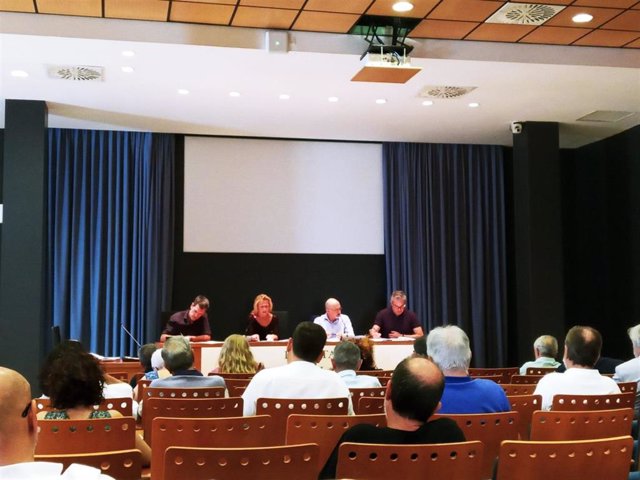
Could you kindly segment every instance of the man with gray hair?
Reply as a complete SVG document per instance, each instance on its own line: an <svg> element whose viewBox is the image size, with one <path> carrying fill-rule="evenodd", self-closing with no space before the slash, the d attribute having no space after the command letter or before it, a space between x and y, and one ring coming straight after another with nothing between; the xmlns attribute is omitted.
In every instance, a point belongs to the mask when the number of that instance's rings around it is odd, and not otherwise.
<svg viewBox="0 0 640 480"><path fill-rule="evenodd" d="M354 343L347 341L343 341L335 347L333 354L332 362L334 370L342 379L349 388L369 388L382 387L377 377L366 375L357 375L356 372L360 368L362 361L360 350Z"/></svg>
<svg viewBox="0 0 640 480"><path fill-rule="evenodd" d="M439 366L445 376L445 388L442 397L442 407L438 412L444 414L465 414L502 412L511 410L510 404L502 387L491 380L471 378L468 373L472 353L471 352L469 339L465 332L457 326L449 325L442 327L437 327L429 332L427 338L427 353L434 363Z"/></svg>
<svg viewBox="0 0 640 480"><path fill-rule="evenodd" d="M560 366L560 362L556 361L555 357L557 356L558 350L558 343L556 338L550 335L542 335L535 340L533 347L535 360L526 362L520 367L520 374L525 375L528 368L550 368L548 367L556 368Z"/></svg>
<svg viewBox="0 0 640 480"><path fill-rule="evenodd" d="M156 379L151 382L150 387L216 387L220 386L225 387L225 383L223 378L219 376L205 376L193 366L194 358L193 352L190 343L185 337L179 336L168 337L163 346L161 353L165 368L172 374L169 377Z"/></svg>
<svg viewBox="0 0 640 480"><path fill-rule="evenodd" d="M629 328L627 332L632 344L634 358L617 366L615 369L615 373L613 379L617 382L637 382L637 383L640 390L640 324ZM635 406L635 416L637 419L640 415L640 391L638 391L636 395Z"/></svg>
<svg viewBox="0 0 640 480"><path fill-rule="evenodd" d="M328 298L325 303L325 314L319 316L314 319L314 323L322 326L327 334L327 338L340 340L347 337L354 337L354 330L350 319L347 315L342 314L340 302L334 298Z"/></svg>
<svg viewBox="0 0 640 480"><path fill-rule="evenodd" d="M374 320L374 324L369 331L371 338L388 338L411 337L416 338L423 335L423 330L416 314L406 308L407 300L407 295L402 290L397 290L391 293L389 307L378 312Z"/></svg>

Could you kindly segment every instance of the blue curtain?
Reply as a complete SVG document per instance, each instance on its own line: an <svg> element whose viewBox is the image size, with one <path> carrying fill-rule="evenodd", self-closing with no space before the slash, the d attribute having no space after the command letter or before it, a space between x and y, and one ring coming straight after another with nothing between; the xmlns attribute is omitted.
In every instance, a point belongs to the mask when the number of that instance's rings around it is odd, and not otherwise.
<svg viewBox="0 0 640 480"><path fill-rule="evenodd" d="M169 309L173 261L174 173L175 140L173 135L131 132L49 129L48 238L48 266L52 325L59 325L65 337L80 340L91 351L108 356L137 355L137 347L124 330L123 325L141 343L155 341L158 335L160 312Z"/></svg>
<svg viewBox="0 0 640 480"><path fill-rule="evenodd" d="M385 235L385 253L388 290L402 289L407 292L409 307L417 313L427 331L439 325L454 324L464 329L472 342L473 366L503 366L506 361L506 261L503 148L498 146L386 143L383 147Z"/></svg>

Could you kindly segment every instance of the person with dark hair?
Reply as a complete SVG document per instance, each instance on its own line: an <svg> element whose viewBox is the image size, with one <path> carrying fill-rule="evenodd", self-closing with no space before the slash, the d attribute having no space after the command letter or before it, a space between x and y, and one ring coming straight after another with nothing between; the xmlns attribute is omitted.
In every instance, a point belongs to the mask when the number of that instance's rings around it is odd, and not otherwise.
<svg viewBox="0 0 640 480"><path fill-rule="evenodd" d="M94 410L93 406L99 404L104 398L103 394L104 380L102 370L96 358L87 352L81 346L66 345L64 341L51 353L41 371L40 380L45 394L49 396L51 404L55 410L39 412L37 417L44 420L55 419L87 419L121 417L121 412L114 410ZM151 459L151 452L149 447L136 432L136 448L142 451L143 464L148 465Z"/></svg>
<svg viewBox="0 0 640 480"><path fill-rule="evenodd" d="M202 342L211 340L211 330L207 313L210 306L209 300L204 295L197 295L187 310L174 313L170 318L166 326L161 335L160 341L163 342L173 336L185 336L189 341L196 342Z"/></svg>
<svg viewBox="0 0 640 480"><path fill-rule="evenodd" d="M428 336L425 335L418 337L414 340L413 348L414 350L413 355L418 356L427 357L427 347L426 342Z"/></svg>
<svg viewBox="0 0 640 480"><path fill-rule="evenodd" d="M407 309L407 295L402 290L396 290L391 294L389 307L378 312L375 318L374 324L368 333L374 338L388 338L411 337L416 338L424 335L423 329L415 313Z"/></svg>
<svg viewBox="0 0 640 480"><path fill-rule="evenodd" d="M331 359L334 371L338 374L349 388L371 388L382 387L377 377L368 375L357 375L357 371L362 363L359 347L350 341L343 341L335 347L332 359Z"/></svg>
<svg viewBox="0 0 640 480"><path fill-rule="evenodd" d="M160 378L152 381L149 387L209 387L226 386L223 378L217 375L209 376L205 376L193 366L194 360L194 355L189 341L186 338L179 336L168 338L162 349L161 354L164 361L164 366L172 375L165 378Z"/></svg>
<svg viewBox="0 0 640 480"><path fill-rule="evenodd" d="M602 345L602 338L599 332L594 328L585 326L573 326L565 336L563 361L566 367L566 371L561 373L556 372L545 375L537 384L534 394L542 396L542 410L549 410L553 402L553 397L557 394L585 394L598 395L620 393L620 389L614 380L601 374L594 367L599 359Z"/></svg>
<svg viewBox="0 0 640 480"><path fill-rule="evenodd" d="M360 350L362 362L360 369L366 371L380 370L376 365L373 353L373 340L369 337L363 337L353 340Z"/></svg>
<svg viewBox="0 0 640 480"><path fill-rule="evenodd" d="M282 398L349 398L349 390L337 373L321 369L317 364L324 355L324 348L326 341L326 333L322 327L311 322L301 322L297 326L288 342L286 351L287 365L262 370L256 373L243 394L245 416L255 415L256 409L256 400L261 397ZM349 413L353 414L352 405L349 399Z"/></svg>
<svg viewBox="0 0 640 480"><path fill-rule="evenodd" d="M423 444L465 442L464 434L455 422L448 418L441 418L432 421L428 419L438 410L444 387L444 375L432 361L422 357L409 357L398 364L387 386L385 397L385 413L387 424L386 428L367 424L360 424L352 427L343 434L326 463L320 475L324 479L335 478L339 447L344 442L386 444Z"/></svg>
<svg viewBox="0 0 640 480"><path fill-rule="evenodd" d="M34 454L37 438L38 427L32 401L30 385L24 377L16 371L0 367L0 479L34 479L81 478L85 480L113 480L112 477L102 474L100 469L84 465L76 464L69 465L63 475L64 464L42 461L34 462Z"/></svg>

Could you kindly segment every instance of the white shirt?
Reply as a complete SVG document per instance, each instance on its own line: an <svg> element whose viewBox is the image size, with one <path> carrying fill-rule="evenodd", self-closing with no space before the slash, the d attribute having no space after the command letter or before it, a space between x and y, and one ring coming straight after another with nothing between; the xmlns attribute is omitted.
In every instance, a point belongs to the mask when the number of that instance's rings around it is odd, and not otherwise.
<svg viewBox="0 0 640 480"><path fill-rule="evenodd" d="M600 395L621 393L615 381L608 377L602 376L596 369L574 368L569 368L563 373L559 373L555 372L548 374L541 378L536 387L534 394L542 396L542 402L541 409L546 410L551 409L554 395L559 394L590 395Z"/></svg>
<svg viewBox="0 0 640 480"><path fill-rule="evenodd" d="M74 480L114 480L112 477L102 474L100 470L96 468L84 465L76 464L70 465L62 474L63 465L59 463L47 462L39 462L27 462L4 466L0 467L0 479L5 480L26 480L30 479L37 480L51 480L55 479Z"/></svg>
<svg viewBox="0 0 640 480"><path fill-rule="evenodd" d="M258 398L308 398L313 399L322 398L351 398L348 388L336 372L322 369L313 363L304 361L294 361L286 365L265 369L256 373L242 395L244 406L243 414L247 416L256 415L256 402ZM349 414L353 414L353 407L350 399L349 400Z"/></svg>
<svg viewBox="0 0 640 480"><path fill-rule="evenodd" d="M321 326L322 326L327 333L328 338L336 338L338 334L345 336L354 337L354 332L350 318L344 314L339 315L334 322L330 321L326 313L315 318L313 322Z"/></svg>
<svg viewBox="0 0 640 480"><path fill-rule="evenodd" d="M382 387L377 377L368 375L357 375L354 370L342 370L344 371L338 372L338 374L347 386L349 388L369 388Z"/></svg>
<svg viewBox="0 0 640 480"><path fill-rule="evenodd" d="M133 389L129 384L125 383L120 383L106 384L105 382L103 389L103 395L105 399L114 398L133 398ZM136 419L138 412L138 404L134 399L132 402L132 416Z"/></svg>

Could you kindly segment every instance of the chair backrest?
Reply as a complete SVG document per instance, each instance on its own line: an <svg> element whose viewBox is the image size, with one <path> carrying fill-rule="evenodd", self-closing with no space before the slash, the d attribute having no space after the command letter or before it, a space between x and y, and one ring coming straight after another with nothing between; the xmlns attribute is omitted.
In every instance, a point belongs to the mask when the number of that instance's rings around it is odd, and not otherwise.
<svg viewBox="0 0 640 480"><path fill-rule="evenodd" d="M536 384L514 384L508 383L510 384L501 384L501 386L505 392L506 396L523 395L529 395L533 394L536 388Z"/></svg>
<svg viewBox="0 0 640 480"><path fill-rule="evenodd" d="M481 441L484 445L484 457L482 469L482 478L489 478L492 476L495 459L498 455L501 442L505 440L517 440L519 437L519 413L515 411L510 412L473 414L448 414L444 415L436 414L431 418L447 417L452 419L456 422L463 432L467 441Z"/></svg>
<svg viewBox="0 0 640 480"><path fill-rule="evenodd" d="M48 462L61 463L65 470L73 463L91 466L95 468L100 469L102 474L107 475L117 480L140 480L142 473L142 459L141 452L135 448L130 450L108 451L104 451L92 453L76 454L38 455L35 456L35 461L44 461Z"/></svg>
<svg viewBox="0 0 640 480"><path fill-rule="evenodd" d="M221 377L225 379L225 384L227 379L252 379L255 374L256 373L209 373L209 376L213 376L216 375Z"/></svg>
<svg viewBox="0 0 640 480"><path fill-rule="evenodd" d="M132 399L127 397L123 397L121 398L111 398L105 399L99 404L93 406L94 410L114 410L119 412L124 416L132 416ZM51 402L49 398L36 398L34 403L35 405L36 412L46 411L45 412L56 410L51 406Z"/></svg>
<svg viewBox="0 0 640 480"><path fill-rule="evenodd" d="M240 397L244 392L251 380L250 378L225 378L225 382L227 389L229 397Z"/></svg>
<svg viewBox="0 0 640 480"><path fill-rule="evenodd" d="M221 448L232 448L270 446L275 445L271 430L272 426L272 418L266 414L261 416L221 418L174 418L158 417L153 419L151 437L153 441L151 468L151 479L164 479L164 457L166 449L171 446Z"/></svg>
<svg viewBox="0 0 640 480"><path fill-rule="evenodd" d="M130 379L130 375L128 372L116 371L112 371L114 372L109 372L109 375L114 378L121 381L128 383Z"/></svg>
<svg viewBox="0 0 640 480"><path fill-rule="evenodd" d="M504 378L501 383L509 383L511 376L519 372L519 367L507 367L505 368L469 368L468 372L471 377L484 376L489 376L500 375Z"/></svg>
<svg viewBox="0 0 640 480"><path fill-rule="evenodd" d="M386 387L391 378L391 376L379 376L378 379L381 385L381 386Z"/></svg>
<svg viewBox="0 0 640 480"><path fill-rule="evenodd" d="M343 478L369 480L387 480L391 478L396 478L406 480L417 480L446 478L451 479L480 480L484 446L479 440L456 443L420 445L395 445L373 444L343 443L339 448L338 462L336 474L336 478Z"/></svg>
<svg viewBox="0 0 640 480"><path fill-rule="evenodd" d="M137 402L141 402L145 397L145 393L146 389L150 386L151 380L147 380L147 379L142 378L136 383L137 389L137 393L136 398L135 398Z"/></svg>
<svg viewBox="0 0 640 480"><path fill-rule="evenodd" d="M370 415L384 413L384 397L371 397L367 396L365 397L360 397L357 401L357 406L354 405L354 411L359 415Z"/></svg>
<svg viewBox="0 0 640 480"><path fill-rule="evenodd" d="M192 399L151 397L145 400L142 417L142 424L144 432L144 439L150 446L152 442L151 431L153 419L159 417L190 418L206 418L237 417L243 415L243 399L239 397L227 398L204 398Z"/></svg>
<svg viewBox="0 0 640 480"><path fill-rule="evenodd" d="M384 398L386 389L385 387L372 387L368 388L350 388L349 390L352 398L352 402L354 409L355 414L360 414L358 407L358 402L360 398L365 397L373 397Z"/></svg>
<svg viewBox="0 0 640 480"><path fill-rule="evenodd" d="M572 410L599 410L629 408L634 408L635 397L635 393L622 393L620 394L596 395L576 395L560 394L554 395L551 410L561 411Z"/></svg>
<svg viewBox="0 0 640 480"><path fill-rule="evenodd" d="M557 371L557 367L528 367L526 370L525 374L528 375L543 375L543 376L549 373L552 373Z"/></svg>
<svg viewBox="0 0 640 480"><path fill-rule="evenodd" d="M542 401L542 395L514 395L507 397L513 411L517 411L520 415L519 422L519 434L521 440L526 440L530 438L530 433L532 417L533 413L541 409Z"/></svg>
<svg viewBox="0 0 640 480"><path fill-rule="evenodd" d="M501 384L503 381L503 376L498 374L499 375L475 375L471 378L476 379L482 379L494 381L496 383Z"/></svg>
<svg viewBox="0 0 640 480"><path fill-rule="evenodd" d="M322 415L346 415L348 412L348 398L303 399L275 398L258 398L256 404L256 415L271 415L274 421L272 432L275 438L280 444L284 444L285 440L288 415L293 414Z"/></svg>
<svg viewBox="0 0 640 480"><path fill-rule="evenodd" d="M538 441L552 441L583 440L624 436L631 434L631 426L635 411L629 407L624 409L577 411L538 411L533 413L531 429L531 440Z"/></svg>
<svg viewBox="0 0 640 480"><path fill-rule="evenodd" d="M393 370L360 370L356 373L359 375L364 375L380 377L391 377L393 373Z"/></svg>
<svg viewBox="0 0 640 480"><path fill-rule="evenodd" d="M221 398L225 396L225 387L199 387L195 388L167 387L149 387L145 389L144 400L153 397L176 398Z"/></svg>
<svg viewBox="0 0 640 480"><path fill-rule="evenodd" d="M258 479L258 478L273 479L316 480L317 476L316 466L317 462L318 448L317 444L305 444L303 445L228 449L216 448L170 447L166 450L164 465L164 480L208 480L214 478L219 480Z"/></svg>
<svg viewBox="0 0 640 480"><path fill-rule="evenodd" d="M637 382L633 381L629 381L631 382L619 382L618 385L621 391L621 393L632 393L637 394Z"/></svg>
<svg viewBox="0 0 640 480"><path fill-rule="evenodd" d="M544 375L513 375L511 378L510 383L515 384L537 384Z"/></svg>
<svg viewBox="0 0 640 480"><path fill-rule="evenodd" d="M632 455L633 441L631 436L604 439L558 442L506 441L501 446L500 450L496 480L532 480L549 479L578 480L591 479L624 480L628 478Z"/></svg>
<svg viewBox="0 0 640 480"><path fill-rule="evenodd" d="M35 453L41 455L83 453L93 453L97 451L108 451L127 450L135 448L135 421L133 417L118 417L114 418L75 420L38 420L38 439Z"/></svg>
<svg viewBox="0 0 640 480"><path fill-rule="evenodd" d="M386 418L384 414L370 415L307 415L293 414L288 417L286 433L286 445L309 443L315 443L319 445L318 468L318 474L323 467L344 432L353 426L359 424L369 424L381 427L386 426Z"/></svg>

